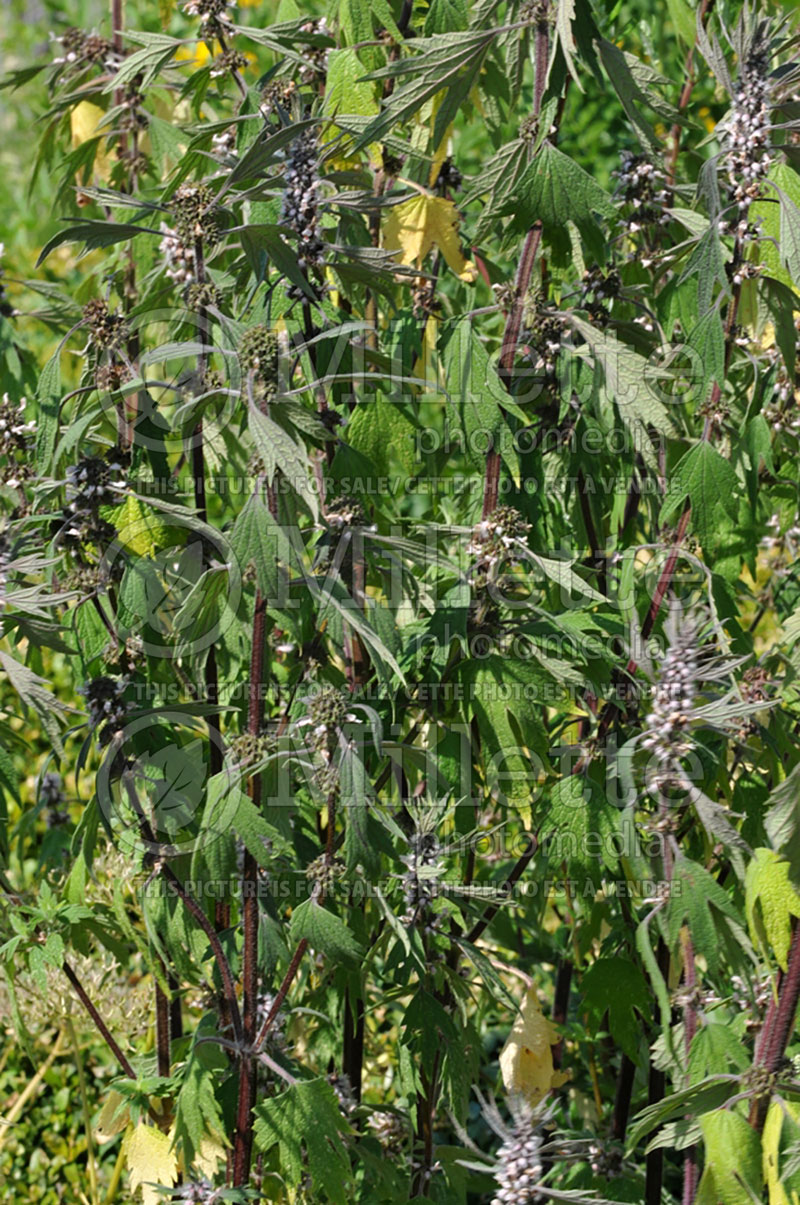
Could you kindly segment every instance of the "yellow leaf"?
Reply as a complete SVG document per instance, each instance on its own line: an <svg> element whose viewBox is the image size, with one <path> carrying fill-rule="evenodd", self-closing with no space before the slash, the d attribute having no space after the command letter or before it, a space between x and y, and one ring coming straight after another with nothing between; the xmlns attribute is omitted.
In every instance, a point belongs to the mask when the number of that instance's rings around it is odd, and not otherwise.
<svg viewBox="0 0 800 1205"><path fill-rule="evenodd" d="M421 194L401 204L392 208L384 220L383 231L383 244L388 249L395 249L401 253L399 262L404 265L421 265L422 261L434 245L438 247L449 267L464 281L473 281L477 273L474 264L465 260L462 254L457 232L459 217L454 203L441 197Z"/></svg>
<svg viewBox="0 0 800 1205"><path fill-rule="evenodd" d="M213 1179L217 1173L218 1163L226 1158L226 1149L216 1137L207 1134L202 1140L195 1154L193 1166L205 1177Z"/></svg>
<svg viewBox="0 0 800 1205"><path fill-rule="evenodd" d="M106 114L104 110L88 101L81 101L71 110L70 119L72 148L76 149L83 143L96 136L107 131L97 131L98 124L105 118ZM98 144L94 162L94 170L98 177L104 180L108 178L110 167L110 156L102 142Z"/></svg>
<svg viewBox="0 0 800 1205"><path fill-rule="evenodd" d="M798 1205L800 1198L795 1190L791 1189L791 1198L787 1193L781 1181L780 1168L780 1142L785 1113L796 1120L800 1117L800 1105L773 1097L768 1110L762 1136L762 1174L769 1191L769 1205Z"/></svg>
<svg viewBox="0 0 800 1205"><path fill-rule="evenodd" d="M160 1205L164 1198L157 1190L156 1185L173 1186L178 1179L178 1163L176 1153L172 1150L170 1137L158 1128L141 1121L135 1128L130 1130L123 1141L124 1158L130 1174L130 1187L132 1192L141 1186L143 1205Z"/></svg>
<svg viewBox="0 0 800 1205"><path fill-rule="evenodd" d="M542 1015L535 989L531 988L527 993L520 1012L499 1058L501 1072L507 1092L523 1096L534 1106L552 1089L566 1082L568 1075L554 1071L551 1046L558 1041L558 1034L552 1023Z"/></svg>
<svg viewBox="0 0 800 1205"><path fill-rule="evenodd" d="M112 1089L101 1110L94 1133L95 1140L101 1144L106 1142L127 1128L130 1122L129 1108L124 1108L117 1112L124 1099L120 1093Z"/></svg>
<svg viewBox="0 0 800 1205"><path fill-rule="evenodd" d="M132 494L129 494L119 508L104 510L104 516L117 527L119 544L125 549L139 556L153 557L157 549L164 545L166 534L165 525L157 515Z"/></svg>

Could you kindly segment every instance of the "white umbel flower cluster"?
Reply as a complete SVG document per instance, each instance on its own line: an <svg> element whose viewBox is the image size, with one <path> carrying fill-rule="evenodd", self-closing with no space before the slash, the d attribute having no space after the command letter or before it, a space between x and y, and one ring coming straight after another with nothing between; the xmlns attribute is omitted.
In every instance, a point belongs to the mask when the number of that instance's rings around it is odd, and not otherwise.
<svg viewBox="0 0 800 1205"><path fill-rule="evenodd" d="M692 746L687 734L690 713L694 700L694 684L697 674L696 627L687 622L673 638L661 666L659 680L654 691L651 711L646 718L648 732L642 743L644 748L653 753L661 768L665 769L689 752Z"/></svg>
<svg viewBox="0 0 800 1205"><path fill-rule="evenodd" d="M759 196L761 183L772 165L772 157L768 152L770 141L770 107L769 46L765 36L760 34L755 37L748 53L742 63L739 78L733 94L732 111L725 124L726 145L728 156L728 177L733 196L740 210L746 210L752 200Z"/></svg>
<svg viewBox="0 0 800 1205"><path fill-rule="evenodd" d="M536 1199L536 1189L542 1177L543 1169L541 1154L542 1139L533 1126L532 1118L522 1111L513 1129L502 1143L497 1153L497 1161L494 1174L498 1187L492 1200L492 1205L528 1205Z"/></svg>

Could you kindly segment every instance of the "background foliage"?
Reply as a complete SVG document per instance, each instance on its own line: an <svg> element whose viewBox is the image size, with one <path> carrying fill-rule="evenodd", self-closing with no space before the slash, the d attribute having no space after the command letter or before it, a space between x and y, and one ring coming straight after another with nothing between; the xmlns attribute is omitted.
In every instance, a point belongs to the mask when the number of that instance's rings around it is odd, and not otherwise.
<svg viewBox="0 0 800 1205"><path fill-rule="evenodd" d="M0 390L0 752L3 1016L9 1039L0 1061L2 1191L12 1201L620 1201L792 1205L800 1193L796 1010L800 985L797 711L797 290L800 285L799 87L795 7L530 0L339 0L323 5L168 3L6 5L2 102Z"/></svg>

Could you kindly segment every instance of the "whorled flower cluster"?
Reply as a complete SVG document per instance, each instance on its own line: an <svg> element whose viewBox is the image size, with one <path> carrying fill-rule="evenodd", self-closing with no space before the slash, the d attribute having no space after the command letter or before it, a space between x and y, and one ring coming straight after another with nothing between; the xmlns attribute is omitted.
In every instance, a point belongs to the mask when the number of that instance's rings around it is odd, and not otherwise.
<svg viewBox="0 0 800 1205"><path fill-rule="evenodd" d="M213 1187L209 1180L204 1177L198 1180L190 1181L174 1190L172 1200L182 1202L186 1205L222 1205L224 1189Z"/></svg>
<svg viewBox="0 0 800 1205"><path fill-rule="evenodd" d="M622 282L619 272L613 267L606 271L596 265L585 271L581 283L581 290L578 304L580 308L587 311L598 326L606 325L610 317L610 304L619 296Z"/></svg>
<svg viewBox="0 0 800 1205"><path fill-rule="evenodd" d="M732 195L740 210L746 210L751 202L760 195L761 183L769 171L773 160L769 152L771 123L769 64L770 60L769 42L766 29L762 27L757 32L741 64L739 77L734 90L732 108L724 126L728 179Z"/></svg>
<svg viewBox="0 0 800 1205"><path fill-rule="evenodd" d="M558 359L562 344L563 324L554 314L540 311L535 299L526 312L525 324L520 336L520 343L527 353L536 374L536 379L546 385L552 384L556 379Z"/></svg>
<svg viewBox="0 0 800 1205"><path fill-rule="evenodd" d="M163 221L159 224L162 237L159 248L163 260L165 276L177 284L185 285L194 280L194 257L192 249L184 245L173 228Z"/></svg>
<svg viewBox="0 0 800 1205"><path fill-rule="evenodd" d="M182 7L184 12L187 16L199 18L201 24L208 24L211 32L216 27L229 22L230 14L229 10L235 6L234 0L184 0Z"/></svg>
<svg viewBox="0 0 800 1205"><path fill-rule="evenodd" d="M69 814L62 806L65 800L61 775L56 772L48 772L43 775L39 785L39 798L45 809L45 819L48 828L60 827L68 822Z"/></svg>
<svg viewBox="0 0 800 1205"><path fill-rule="evenodd" d="M278 386L279 364L279 339L277 333L263 323L249 328L243 333L239 346L239 362L244 373L252 374L253 382L258 385L260 395L268 400L275 395Z"/></svg>
<svg viewBox="0 0 800 1205"><path fill-rule="evenodd" d="M626 150L621 153L621 167L614 173L618 179L617 195L622 201L631 206L631 212L625 223L628 233L638 233L644 226L663 221L663 208L668 202L669 197L668 190L663 186L664 174L646 155L636 154Z"/></svg>
<svg viewBox="0 0 800 1205"><path fill-rule="evenodd" d="M98 298L89 302L83 309L83 320L89 331L92 344L96 348L102 350L115 350L121 347L128 337L128 326L124 316L110 310L105 300Z"/></svg>
<svg viewBox="0 0 800 1205"><path fill-rule="evenodd" d="M100 507L118 504L126 487L124 474L128 456L119 454L118 449L111 449L105 457L86 455L67 469L67 499L60 518L52 522L53 535L57 542L72 551L83 565L90 565L89 546L93 547L97 555L114 539L116 532L112 524L100 515ZM120 562L118 572L123 568Z"/></svg>
<svg viewBox="0 0 800 1205"><path fill-rule="evenodd" d="M281 222L296 232L299 241L298 264L302 270L319 261L324 245L318 234L318 201L319 179L317 169L317 139L315 133L310 130L302 133L290 143L285 173L285 183L280 218Z"/></svg>
<svg viewBox="0 0 800 1205"><path fill-rule="evenodd" d="M325 77L327 73L330 49L322 47L312 47L304 51L304 61L299 70L299 79L302 84L312 84L317 80ZM332 36L326 18L322 17L307 22L300 26L300 32L328 36Z"/></svg>
<svg viewBox="0 0 800 1205"><path fill-rule="evenodd" d="M17 403L12 401L6 392L0 404L0 454L4 462L0 465L0 481L13 488L19 486L21 482L30 476L31 468L29 457L31 436L36 426L35 420L25 421L26 398L22 397Z"/></svg>
<svg viewBox="0 0 800 1205"><path fill-rule="evenodd" d="M115 52L110 41L94 33L88 33L80 28L69 27L59 35L50 34L51 41L61 47L61 53L54 57L53 62L64 67L68 73L75 73L91 66L102 67L112 71L117 71L121 61L119 54Z"/></svg>
<svg viewBox="0 0 800 1205"><path fill-rule="evenodd" d="M504 1139L497 1153L494 1176L498 1186L491 1205L529 1205L537 1199L536 1188L544 1174L541 1154L542 1138L537 1132L530 1111L523 1107L517 1107L513 1127Z"/></svg>
<svg viewBox="0 0 800 1205"><path fill-rule="evenodd" d="M377 1110L370 1115L367 1121L368 1128L388 1155L396 1155L400 1153L405 1143L407 1136L407 1126L403 1118L396 1113L385 1110Z"/></svg>
<svg viewBox="0 0 800 1205"><path fill-rule="evenodd" d="M125 721L131 706L123 697L128 682L126 678L116 679L106 676L102 676L93 679L78 688L78 692L87 700L90 730L97 732L97 741L101 747L108 745L119 730L124 727Z"/></svg>
<svg viewBox="0 0 800 1205"><path fill-rule="evenodd" d="M690 713L694 700L698 665L697 650L697 628L690 622L685 622L672 639L660 667L659 678L653 693L650 713L646 716L647 732L641 745L653 754L657 762L659 772L666 772L691 750L692 743L688 736Z"/></svg>
<svg viewBox="0 0 800 1205"><path fill-rule="evenodd" d="M417 829L408 837L409 851L399 859L408 868L402 878L402 884L406 907L401 919L404 924L415 925L429 912L431 903L438 895L438 882L442 871L441 848L435 832ZM430 923L428 927L436 927Z"/></svg>
<svg viewBox="0 0 800 1205"><path fill-rule="evenodd" d="M467 555L477 558L472 573L473 577L485 574L501 561L509 567L519 564L521 559L520 542L524 542L532 525L514 508L506 505L498 507L473 529L472 537L467 546Z"/></svg>
<svg viewBox="0 0 800 1205"><path fill-rule="evenodd" d="M770 974L766 973L748 980L739 975L732 975L730 980L731 994L731 1004L742 1012L747 1012L746 1025L748 1029L759 1029L763 1022L763 1015L769 1004L773 994L773 986Z"/></svg>
<svg viewBox="0 0 800 1205"><path fill-rule="evenodd" d="M219 226L212 209L213 195L211 189L206 185L183 184L175 191L169 206L172 219L172 226L162 220L160 227L162 237L159 248L164 262L165 275L178 284L187 285L195 281L196 271L196 248L199 243L209 248L217 243L219 235Z"/></svg>

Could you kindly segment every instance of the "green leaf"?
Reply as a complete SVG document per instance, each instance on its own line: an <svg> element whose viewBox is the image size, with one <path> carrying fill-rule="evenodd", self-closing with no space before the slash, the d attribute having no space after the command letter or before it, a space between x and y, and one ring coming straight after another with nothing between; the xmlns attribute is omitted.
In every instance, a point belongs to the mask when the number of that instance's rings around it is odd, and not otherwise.
<svg viewBox="0 0 800 1205"><path fill-rule="evenodd" d="M643 1109L636 1117L627 1137L627 1148L632 1151L640 1140L666 1121L677 1115L701 1116L719 1108L739 1089L735 1078L715 1075Z"/></svg>
<svg viewBox="0 0 800 1205"><path fill-rule="evenodd" d="M674 469L660 516L662 523L679 512L688 497L692 510L692 525L703 545L712 540L718 528L721 510L734 519L738 512L738 480L731 464L706 440L701 440L683 456Z"/></svg>
<svg viewBox="0 0 800 1205"><path fill-rule="evenodd" d="M46 474L50 469L58 435L58 424L61 396L61 370L60 366L61 343L41 372L37 388L36 462L39 473Z"/></svg>
<svg viewBox="0 0 800 1205"><path fill-rule="evenodd" d="M7 675L12 687L16 690L23 702L36 713L55 750L61 757L65 756L58 722L70 708L50 692L45 686L46 680L40 677L31 670L6 653L0 651L0 665Z"/></svg>
<svg viewBox="0 0 800 1205"><path fill-rule="evenodd" d="M769 795L765 820L766 831L773 846L789 863L789 874L796 887L800 890L800 765L796 765L788 775Z"/></svg>
<svg viewBox="0 0 800 1205"><path fill-rule="evenodd" d="M613 957L599 959L585 972L581 986L585 1003L597 1026L601 1024L604 1014L608 1012L608 1028L613 1038L632 1060L636 1060L642 1038L642 1022L650 1015L652 1008L652 998L642 973L634 963L627 959Z"/></svg>
<svg viewBox="0 0 800 1205"><path fill-rule="evenodd" d="M581 774L570 774L559 780L548 794L542 798L536 817L540 825L539 834L543 847L551 851L556 864L566 860L571 873L583 873L596 878L602 865L616 868L618 861L614 839L619 827L619 810L609 802L601 788Z"/></svg>
<svg viewBox="0 0 800 1205"><path fill-rule="evenodd" d="M675 947L682 924L687 920L695 950L706 959L711 973L715 973L719 964L720 942L718 927L728 921L739 923L739 917L727 894L711 875L700 865L681 856L675 862L673 878L674 888L671 894L667 912L670 944Z"/></svg>
<svg viewBox="0 0 800 1205"><path fill-rule="evenodd" d="M715 306L705 314L693 328L688 339L688 344L697 353L701 367L701 374L696 399L698 405L705 402L710 384L716 381L721 387L724 379L725 343L724 332L719 309Z"/></svg>
<svg viewBox="0 0 800 1205"><path fill-rule="evenodd" d="M765 274L796 291L800 290L800 261L798 257L798 228L800 224L800 175L784 162L774 163L769 172L766 181L774 186L775 196L765 194L751 204L749 211L749 221L760 221L760 238L750 253L751 261L765 264Z"/></svg>
<svg viewBox="0 0 800 1205"><path fill-rule="evenodd" d="M711 306L714 295L714 285L719 283L722 295L730 296L730 286L725 270L726 255L716 222L712 222L698 242L687 263L678 284L682 284L693 277L697 278L698 313L706 313Z"/></svg>
<svg viewBox="0 0 800 1205"><path fill-rule="evenodd" d="M755 850L747 869L745 881L745 910L751 935L767 958L771 947L776 961L783 971L787 970L788 955L792 937L792 918L800 918L800 896L789 881L790 864L772 850L762 848Z"/></svg>
<svg viewBox="0 0 800 1205"><path fill-rule="evenodd" d="M70 226L53 236L44 246L36 262L38 268L54 249L68 242L83 242L87 251L105 247L129 240L142 233L158 234L159 232L145 227L128 223L115 223L99 220L86 220L78 224Z"/></svg>
<svg viewBox="0 0 800 1205"><path fill-rule="evenodd" d="M293 941L307 940L312 948L339 962L350 964L357 962L363 954L362 947L341 919L318 903L312 897L293 909L290 925L290 934Z"/></svg>
<svg viewBox="0 0 800 1205"><path fill-rule="evenodd" d="M324 1077L297 1082L285 1092L260 1103L255 1108L254 1134L257 1148L265 1154L278 1144L281 1167L288 1182L300 1185L307 1168L311 1175L315 1193L337 1205L348 1205L352 1199L352 1177L349 1157L343 1138L351 1132L343 1117L332 1086Z"/></svg>
<svg viewBox="0 0 800 1205"><path fill-rule="evenodd" d="M204 1044L194 1047L188 1058L181 1080L181 1087L177 1097L174 1142L183 1155L185 1167L190 1168L204 1141L210 1138L217 1142L228 1145L223 1117L220 1104L216 1097L215 1084L219 1070L225 1066L225 1059L220 1050ZM202 1025L195 1036L202 1036Z"/></svg>
<svg viewBox="0 0 800 1205"><path fill-rule="evenodd" d="M251 564L255 569L258 589L266 599L278 601L281 584L281 561L284 566L294 563L295 558L292 546L271 514L260 493L256 492L247 501L235 520L231 535L231 546L237 558L242 574Z"/></svg>
<svg viewBox="0 0 800 1205"><path fill-rule="evenodd" d="M397 402L379 395L372 399L363 399L358 403L346 429L347 443L371 461L378 475L388 475L394 458L399 462L407 477L413 476L417 464L414 441L415 427Z"/></svg>
<svg viewBox="0 0 800 1205"><path fill-rule="evenodd" d="M713 1172L715 1190L722 1205L753 1205L753 1201L762 1201L761 1144L758 1132L733 1110L720 1109L703 1115L700 1121L705 1146L706 1168Z"/></svg>
<svg viewBox="0 0 800 1205"><path fill-rule="evenodd" d="M251 404L249 408L249 428L255 444L262 458L268 483L273 481L278 470L291 486L307 504L315 520L319 514L319 500L309 478L309 461L305 448L298 444L274 421Z"/></svg>
<svg viewBox="0 0 800 1205"><path fill-rule="evenodd" d="M615 211L610 198L593 177L565 154L548 142L544 142L535 158L522 175L511 197L500 212L513 215L512 228L528 230L539 219L547 229L565 227L570 220L580 227L594 223L597 217L611 218Z"/></svg>

